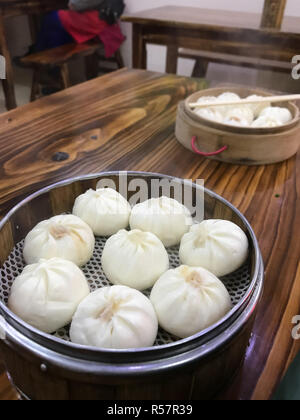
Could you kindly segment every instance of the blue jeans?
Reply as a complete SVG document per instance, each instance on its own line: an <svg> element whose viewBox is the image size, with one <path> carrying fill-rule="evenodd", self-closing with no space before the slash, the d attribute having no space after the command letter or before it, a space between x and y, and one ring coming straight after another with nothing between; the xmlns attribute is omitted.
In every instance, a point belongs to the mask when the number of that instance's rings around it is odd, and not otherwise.
<svg viewBox="0 0 300 420"><path fill-rule="evenodd" d="M59 18L58 12L54 11L46 15L43 20L41 27L40 34L39 32L37 43L35 47L36 52L58 47L66 44L74 42L73 38L71 36L63 27Z"/></svg>

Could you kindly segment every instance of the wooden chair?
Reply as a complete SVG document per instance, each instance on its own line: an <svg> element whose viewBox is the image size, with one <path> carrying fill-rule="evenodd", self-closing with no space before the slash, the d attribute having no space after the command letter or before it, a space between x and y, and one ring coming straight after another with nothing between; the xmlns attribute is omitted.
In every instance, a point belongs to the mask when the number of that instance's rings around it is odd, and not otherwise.
<svg viewBox="0 0 300 420"><path fill-rule="evenodd" d="M25 57L21 60L24 65L33 68L33 76L31 94L31 101L34 101L37 97L39 93L39 87L42 73L50 69L57 68L59 69L62 89L65 89L71 86L68 63L73 59L80 57L85 57L86 72L86 76L88 80L98 76L99 70L99 57L98 52L104 45L99 41L92 41L84 44L69 44L37 53L32 54ZM111 60L116 63L118 68L125 67L119 50Z"/></svg>
<svg viewBox="0 0 300 420"><path fill-rule="evenodd" d="M178 52L176 59L181 58L186 58L195 60L195 64L192 75L194 77L206 77L209 64L214 63L253 68L261 70L267 70L290 73L292 69L292 63L280 61L260 59L227 54L223 54L210 51L199 51L181 48ZM261 28L265 28L280 29L282 24L287 0L265 0L264 5L264 9L261 22Z"/></svg>

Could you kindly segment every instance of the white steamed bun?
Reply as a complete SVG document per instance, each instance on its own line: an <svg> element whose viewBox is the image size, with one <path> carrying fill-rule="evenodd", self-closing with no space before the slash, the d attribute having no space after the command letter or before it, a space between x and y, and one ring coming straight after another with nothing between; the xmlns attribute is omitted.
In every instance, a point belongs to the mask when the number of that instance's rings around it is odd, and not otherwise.
<svg viewBox="0 0 300 420"><path fill-rule="evenodd" d="M194 225L187 234L183 236L180 248L180 259L183 264L194 267L202 267L210 271L218 277L226 275L235 271L244 264L248 256L249 243L246 235L240 227L230 221L213 219L215 220L206 220L199 224Z"/></svg>
<svg viewBox="0 0 300 420"><path fill-rule="evenodd" d="M260 114L261 117L265 117L270 118L277 120L281 122L281 124L285 124L291 121L293 117L289 109L281 107L266 107Z"/></svg>
<svg viewBox="0 0 300 420"><path fill-rule="evenodd" d="M213 96L202 96L196 101L200 104L203 104L215 102L217 101L217 98Z"/></svg>
<svg viewBox="0 0 300 420"><path fill-rule="evenodd" d="M202 118L213 121L221 123L223 122L223 117L222 113L217 110L217 108L201 108L195 110L195 113Z"/></svg>
<svg viewBox="0 0 300 420"><path fill-rule="evenodd" d="M254 115L251 109L246 106L241 106L239 107L233 107L231 108L225 113L224 124L232 125L237 126L250 126L252 123L254 119Z"/></svg>
<svg viewBox="0 0 300 420"><path fill-rule="evenodd" d="M125 286L113 286L100 289L90 295L80 304L76 313L73 318L70 333L71 341L80 345L91 346L102 348L123 349L149 347L153 345L156 339L158 328L158 323L156 315L150 300L140 292Z"/></svg>
<svg viewBox="0 0 300 420"><path fill-rule="evenodd" d="M131 208L129 204L122 195L113 189L109 188L103 188L95 190L91 189L77 198L74 205L73 214L79 217L89 225L96 236L110 236L116 233L121 229L124 229L128 227Z"/></svg>
<svg viewBox="0 0 300 420"><path fill-rule="evenodd" d="M41 260L39 263L27 266L19 277L16 278L12 286L8 304L9 308L24 321L42 331L48 333L52 333L70 323L75 312L79 304L89 293L89 287L86 279L82 271L72 262L58 258L53 258L49 260Z"/></svg>
<svg viewBox="0 0 300 420"><path fill-rule="evenodd" d="M160 326L168 332L180 338L186 338L198 333L212 325L221 319L231 310L232 306L230 296L227 290L221 281L211 273L205 269L185 266L182 266L174 270L170 270L163 275L157 282L153 288L151 294L150 299L155 309Z"/></svg>
<svg viewBox="0 0 300 420"><path fill-rule="evenodd" d="M79 218L73 215L60 215L41 222L26 236L23 253L26 264L33 264L39 262L40 259L50 259L55 257L59 257L71 261L79 266L86 264L91 258L93 254L95 243L95 238L91 229L86 223Z"/></svg>
<svg viewBox="0 0 300 420"><path fill-rule="evenodd" d="M207 108L197 108L193 111L202 118L209 120L214 121L221 123L223 119L223 115L216 109L218 108L209 107ZM200 104L212 103L217 101L217 97L208 96L204 96L199 98L197 102Z"/></svg>
<svg viewBox="0 0 300 420"><path fill-rule="evenodd" d="M102 256L102 264L103 270L108 279L114 284L125 285L140 290L151 288L161 275L169 269L169 259L168 254L163 244L154 234L137 230L128 231L122 230L108 239L104 248Z"/></svg>
<svg viewBox="0 0 300 420"><path fill-rule="evenodd" d="M253 122L251 126L254 128L265 128L278 127L283 125L283 124L279 119L269 116L260 116Z"/></svg>
<svg viewBox="0 0 300 420"><path fill-rule="evenodd" d="M268 107L271 107L271 103L269 103L263 102L265 103L248 104L247 107L249 107L252 111L254 115L254 118L257 118L264 109ZM245 99L254 99L252 100L262 99L265 97L257 95L252 95L250 96L249 96Z"/></svg>
<svg viewBox="0 0 300 420"><path fill-rule="evenodd" d="M241 99L239 95L235 93L231 92L225 92L221 94L220 94L217 99L222 102L223 101L224 103L229 102L236 101Z"/></svg>
<svg viewBox="0 0 300 420"><path fill-rule="evenodd" d="M236 108L236 105L226 105L227 102L239 101L241 99L240 96L234 93L230 92L225 92L223 93L217 97L218 102L224 102L224 106L218 106L214 108L223 115L224 118L226 114L230 109L235 108Z"/></svg>
<svg viewBox="0 0 300 420"><path fill-rule="evenodd" d="M166 197L163 197L155 199L151 199L144 202L133 207L130 219L130 225L131 229L138 229L147 232L151 232L157 236L163 243L167 247L174 246L180 243L182 237L189 229L193 222L190 211L184 206L176 200Z"/></svg>

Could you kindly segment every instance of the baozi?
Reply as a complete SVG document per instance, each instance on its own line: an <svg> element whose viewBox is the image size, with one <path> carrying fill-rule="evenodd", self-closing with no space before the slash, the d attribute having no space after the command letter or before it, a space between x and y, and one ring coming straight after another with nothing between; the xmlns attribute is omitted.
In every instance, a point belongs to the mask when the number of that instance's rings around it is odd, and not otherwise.
<svg viewBox="0 0 300 420"><path fill-rule="evenodd" d="M239 95L235 93L231 92L225 92L221 94L220 94L217 99L222 102L223 101L224 103L229 102L237 101L241 99Z"/></svg>
<svg viewBox="0 0 300 420"><path fill-rule="evenodd" d="M223 122L223 115L215 108L203 108L195 110L195 113L202 118L209 120L214 121L221 123Z"/></svg>
<svg viewBox="0 0 300 420"><path fill-rule="evenodd" d="M288 108L276 107L267 107L261 112L260 116L263 117L271 118L279 121L282 125L287 123L291 121L293 118L291 113Z"/></svg>
<svg viewBox="0 0 300 420"><path fill-rule="evenodd" d="M231 102L236 101L240 101L240 96L232 92L225 92L223 93L217 97L217 101L220 102L224 102L224 106L218 106L214 108L219 111L223 116L224 118L230 109L235 108L236 108L236 105L227 105L225 104Z"/></svg>
<svg viewBox="0 0 300 420"><path fill-rule="evenodd" d="M82 271L72 262L58 258L53 258L49 260L41 260L39 263L27 266L19 277L15 279L11 289L8 305L11 310L24 321L42 331L48 333L52 333L70 323L75 312L79 304L89 293L89 287L86 279Z"/></svg>
<svg viewBox="0 0 300 420"><path fill-rule="evenodd" d="M269 116L260 116L253 122L251 126L255 128L259 128L276 127L282 126L283 124L281 121L276 118Z"/></svg>
<svg viewBox="0 0 300 420"><path fill-rule="evenodd" d="M233 107L228 110L225 114L225 116L224 123L229 125L242 126L250 126L252 123L254 119L254 115L251 109L246 106L242 106L238 107Z"/></svg>
<svg viewBox="0 0 300 420"><path fill-rule="evenodd" d="M194 111L196 114L202 118L209 120L214 121L221 123L223 120L223 115L216 108L210 107L208 108L199 108L201 109L196 108ZM215 102L217 101L217 97L210 97L204 96L206 97L200 97L197 102L203 104Z"/></svg>
<svg viewBox="0 0 300 420"><path fill-rule="evenodd" d="M151 199L144 202L133 207L130 219L130 225L131 229L138 229L147 232L151 232L157 236L163 243L167 247L173 246L179 244L182 237L185 233L189 231L190 227L193 223L189 209L177 201L167 197L162 197L155 199Z"/></svg>
<svg viewBox="0 0 300 420"><path fill-rule="evenodd" d="M271 107L271 103L267 102L262 103L258 102L258 103L249 104L247 105L252 111L254 115L254 118L257 118L265 108L270 107ZM252 96L248 96L246 99L252 100L263 99L264 97L256 95L250 95Z"/></svg>
<svg viewBox="0 0 300 420"><path fill-rule="evenodd" d="M33 264L39 262L40 259L50 259L56 257L62 258L71 261L79 266L86 264L91 258L93 254L95 243L95 237L90 227L81 219L73 215L60 215L41 222L26 236L23 251L24 259L27 264Z"/></svg>
<svg viewBox="0 0 300 420"><path fill-rule="evenodd" d="M196 101L200 104L203 104L215 102L217 101L217 98L213 96L202 96Z"/></svg>
<svg viewBox="0 0 300 420"><path fill-rule="evenodd" d="M221 281L211 273L203 268L199 268L184 266L166 272L157 282L152 290L150 298L156 312L160 326L168 332L180 338L186 338L198 333L212 325L224 317L232 308L231 299L227 290Z"/></svg>
<svg viewBox="0 0 300 420"><path fill-rule="evenodd" d="M72 342L82 345L102 348L123 349L149 347L153 345L156 339L158 328L158 321L153 307L149 299L140 292L125 286L114 286L102 288L89 295L79 306L73 318L70 331L70 337Z"/></svg>
<svg viewBox="0 0 300 420"><path fill-rule="evenodd" d="M247 236L240 227L230 221L213 219L214 220L206 220L199 224L193 225L188 233L183 236L180 247L179 255L182 263L194 267L202 267L208 270L218 277L226 275L235 271L244 264L248 256L249 245Z"/></svg>
<svg viewBox="0 0 300 420"><path fill-rule="evenodd" d="M103 270L108 279L114 284L125 285L140 290L151 288L161 275L169 269L169 259L168 254L163 244L154 234L137 230L128 231L122 230L108 239L104 248L102 256L102 264Z"/></svg>
<svg viewBox="0 0 300 420"><path fill-rule="evenodd" d="M79 217L89 225L96 236L110 236L116 233L121 229L124 229L128 227L131 208L128 202L123 196L113 189L109 188L103 188L95 190L91 189L77 198L74 205L73 214Z"/></svg>

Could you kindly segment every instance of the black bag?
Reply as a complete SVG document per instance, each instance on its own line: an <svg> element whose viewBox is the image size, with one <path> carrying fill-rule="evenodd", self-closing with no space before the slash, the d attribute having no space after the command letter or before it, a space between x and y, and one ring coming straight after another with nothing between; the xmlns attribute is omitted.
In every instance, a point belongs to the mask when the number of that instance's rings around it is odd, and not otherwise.
<svg viewBox="0 0 300 420"><path fill-rule="evenodd" d="M116 23L122 15L125 9L125 4L123 0L104 0L101 4L99 10L100 15L100 19L101 19L105 21L110 25L112 25Z"/></svg>

